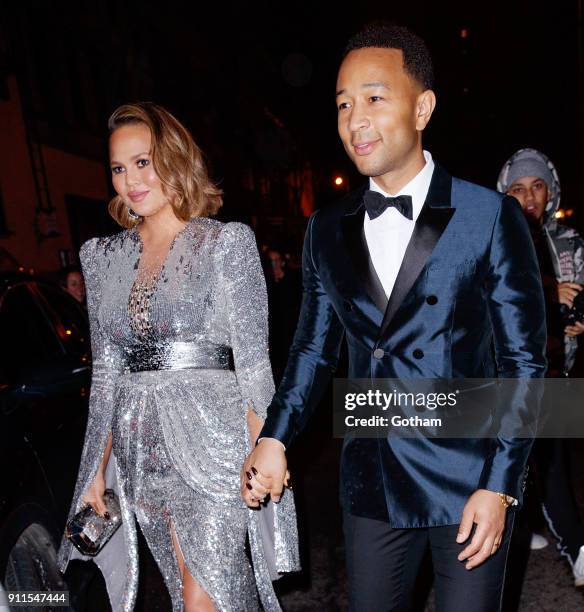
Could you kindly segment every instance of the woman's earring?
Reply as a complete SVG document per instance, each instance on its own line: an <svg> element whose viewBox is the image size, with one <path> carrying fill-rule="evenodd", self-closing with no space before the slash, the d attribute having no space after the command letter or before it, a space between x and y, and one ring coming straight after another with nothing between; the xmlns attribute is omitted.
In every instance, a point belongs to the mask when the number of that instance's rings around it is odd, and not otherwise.
<svg viewBox="0 0 584 612"><path fill-rule="evenodd" d="M129 207L127 208L128 214L128 216L133 220L137 220L141 217L131 208Z"/></svg>

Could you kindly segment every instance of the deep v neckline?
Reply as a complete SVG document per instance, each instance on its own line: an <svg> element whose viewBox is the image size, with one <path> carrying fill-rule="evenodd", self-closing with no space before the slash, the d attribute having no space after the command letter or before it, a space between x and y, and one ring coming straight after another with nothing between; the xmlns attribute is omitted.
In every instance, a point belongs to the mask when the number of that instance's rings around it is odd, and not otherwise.
<svg viewBox="0 0 584 612"><path fill-rule="evenodd" d="M136 266L136 274L131 286L128 298L128 305L129 325L135 336L143 341L150 337L153 330L150 318L150 310L153 297L157 291L160 279L165 271L173 250L178 240L191 224L189 220L174 236L171 241L164 257L160 259L160 264L149 270L142 268L142 258L144 250L144 244L137 225L132 228L138 247L139 254Z"/></svg>
<svg viewBox="0 0 584 612"><path fill-rule="evenodd" d="M148 282L152 287L156 287L159 279L166 268L171 255L179 238L182 236L190 225L191 219L179 231L175 233L163 258L160 259L160 265L156 266L149 270L143 267L142 261L144 250L144 242L139 230L139 224L133 227L138 245L138 260L136 266L136 276L133 283Z"/></svg>

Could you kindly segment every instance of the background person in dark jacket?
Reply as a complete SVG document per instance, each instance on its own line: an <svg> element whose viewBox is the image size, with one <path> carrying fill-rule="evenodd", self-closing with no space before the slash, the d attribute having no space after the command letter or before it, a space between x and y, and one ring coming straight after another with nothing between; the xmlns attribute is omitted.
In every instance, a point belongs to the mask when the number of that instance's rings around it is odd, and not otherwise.
<svg viewBox="0 0 584 612"><path fill-rule="evenodd" d="M297 271L289 268L287 259L283 250L273 247L266 250L264 257L266 273L269 313L269 336L270 358L276 383L280 383L288 357L298 319L302 292L301 280Z"/></svg>
<svg viewBox="0 0 584 612"><path fill-rule="evenodd" d="M546 305L548 377L568 376L575 363L579 335L584 331L584 323L579 321L567 323L564 313L573 306L575 297L584 289L584 240L576 230L558 223L555 214L560 205L560 185L557 171L549 158L535 149L525 148L516 152L504 165L497 184L498 190L513 196L518 200L529 223L540 267ZM560 553L570 563L574 576L575 586L584 586L584 526L580 520L570 484L566 442L560 439L541 439L536 441L532 455L532 464L535 469L542 509L550 530L557 540Z"/></svg>

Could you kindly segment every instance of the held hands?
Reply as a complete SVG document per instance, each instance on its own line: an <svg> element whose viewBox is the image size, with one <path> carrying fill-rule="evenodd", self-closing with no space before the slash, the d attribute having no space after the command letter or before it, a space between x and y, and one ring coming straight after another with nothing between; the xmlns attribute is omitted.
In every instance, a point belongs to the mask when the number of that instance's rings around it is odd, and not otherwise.
<svg viewBox="0 0 584 612"><path fill-rule="evenodd" d="M470 536L473 524L476 524L476 530L471 540L458 556L458 561L467 561L465 568L469 570L475 568L497 552L501 544L505 526L506 509L501 502L498 493L483 489L479 489L472 494L465 505L456 541L460 544L464 543Z"/></svg>
<svg viewBox="0 0 584 612"><path fill-rule="evenodd" d="M92 483L82 497L82 501L92 507L96 513L107 518L107 508L103 500L103 497L105 489L105 479L102 471L99 469Z"/></svg>
<svg viewBox="0 0 584 612"><path fill-rule="evenodd" d="M240 490L242 498L249 507L257 508L269 492L274 502L278 502L282 494L283 487L288 485L289 475L284 447L278 440L271 438L263 438L249 455L243 465L240 477Z"/></svg>

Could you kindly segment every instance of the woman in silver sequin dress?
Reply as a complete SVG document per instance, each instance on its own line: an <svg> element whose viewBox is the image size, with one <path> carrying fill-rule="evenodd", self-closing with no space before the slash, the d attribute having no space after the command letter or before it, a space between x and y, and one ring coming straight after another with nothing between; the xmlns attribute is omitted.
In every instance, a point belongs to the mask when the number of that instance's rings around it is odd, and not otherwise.
<svg viewBox="0 0 584 612"><path fill-rule="evenodd" d="M137 520L168 587L174 610L204 610L241 611L280 609L271 584L279 572L299 570L295 510L290 490L277 505L269 502L256 509L247 509L240 497L239 469L261 426L274 389L267 347L267 313L265 284L252 231L240 223L222 223L207 218L221 206L220 191L209 181L200 152L185 128L165 110L150 103L121 106L110 118L110 153L113 183L118 195L110 204L110 213L126 230L106 238L88 240L79 254L86 280L93 358L93 373L87 431L70 518L87 502L103 514L103 491L107 486L119 494L123 525L94 559L104 574L113 610L133 610L138 582ZM64 538L58 557L63 572L71 559L86 559ZM245 553L248 537L252 564Z"/></svg>

